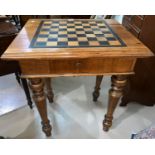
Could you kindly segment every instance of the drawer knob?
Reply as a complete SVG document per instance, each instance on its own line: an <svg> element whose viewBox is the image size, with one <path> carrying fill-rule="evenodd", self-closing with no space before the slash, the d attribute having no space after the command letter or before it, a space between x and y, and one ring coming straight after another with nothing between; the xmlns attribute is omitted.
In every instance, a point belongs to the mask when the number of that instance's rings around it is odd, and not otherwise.
<svg viewBox="0 0 155 155"><path fill-rule="evenodd" d="M79 67L81 63L79 62L77 62L76 65L76 67Z"/></svg>

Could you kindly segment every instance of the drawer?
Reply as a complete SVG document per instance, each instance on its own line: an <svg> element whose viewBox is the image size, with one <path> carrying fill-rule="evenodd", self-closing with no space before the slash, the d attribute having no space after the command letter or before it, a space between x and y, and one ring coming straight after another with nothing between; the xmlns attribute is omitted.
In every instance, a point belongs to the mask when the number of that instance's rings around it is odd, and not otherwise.
<svg viewBox="0 0 155 155"><path fill-rule="evenodd" d="M145 15L137 15L142 19L144 19Z"/></svg>
<svg viewBox="0 0 155 155"><path fill-rule="evenodd" d="M140 29L134 26L127 22L124 22L123 26L125 26L132 34L138 38L138 37L140 33Z"/></svg>
<svg viewBox="0 0 155 155"><path fill-rule="evenodd" d="M123 19L123 26L124 26L133 34L137 37L139 37L140 32L143 24L143 19L144 21L143 16L137 15L132 15L134 16L127 15L129 16L125 16Z"/></svg>
<svg viewBox="0 0 155 155"><path fill-rule="evenodd" d="M24 61L19 61L20 66L22 73L22 74L27 75L37 75L35 74L41 75L39 74L43 75L46 74L50 74L49 61L43 60L22 60Z"/></svg>
<svg viewBox="0 0 155 155"><path fill-rule="evenodd" d="M143 21L143 17L139 15L126 15L128 16L124 16L123 21L123 26L125 21L126 22L131 25L133 25L133 26L138 28L141 29Z"/></svg>
<svg viewBox="0 0 155 155"><path fill-rule="evenodd" d="M131 21L132 17L132 15L125 15L124 18L125 20L130 21Z"/></svg>
<svg viewBox="0 0 155 155"><path fill-rule="evenodd" d="M143 19L139 16L133 16L131 20L131 25L132 25L140 29L141 29L143 21Z"/></svg>
<svg viewBox="0 0 155 155"><path fill-rule="evenodd" d="M61 73L59 74L72 73L78 73L79 68L81 64L81 62L79 60L75 59L65 59L63 60L53 60L49 61L50 71L51 74L57 74Z"/></svg>
<svg viewBox="0 0 155 155"><path fill-rule="evenodd" d="M122 58L89 58L87 59L69 59L59 60L55 60L33 61L24 61L20 62L21 70L22 68L22 73L26 75L49 75L49 74L54 76L61 75L92 75L97 74L124 73L129 73L133 71L133 65L135 61L131 58L126 59Z"/></svg>
<svg viewBox="0 0 155 155"><path fill-rule="evenodd" d="M79 73L87 73L85 74L90 73L94 74L97 73L99 74L104 73L118 73L127 72L132 70L131 67L132 69L133 60L131 59L112 58L97 59L91 58L93 59L86 59L78 61L80 62L79 65L80 63L78 70Z"/></svg>

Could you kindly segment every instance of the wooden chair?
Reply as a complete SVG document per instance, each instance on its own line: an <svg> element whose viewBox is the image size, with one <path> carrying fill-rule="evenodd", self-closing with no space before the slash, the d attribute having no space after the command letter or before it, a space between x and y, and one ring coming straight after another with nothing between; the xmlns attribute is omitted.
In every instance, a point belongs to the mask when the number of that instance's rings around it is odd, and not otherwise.
<svg viewBox="0 0 155 155"><path fill-rule="evenodd" d="M32 103L29 90L27 83L28 82L24 79L21 79L20 76L20 68L17 62L15 61L5 61L0 59L0 76L6 75L8 74L15 73L16 78L18 82L18 83L22 85L24 89L24 93L25 92L29 107L32 108ZM2 19L0 15L0 57L6 49L15 37L18 32L18 29L11 23L7 17L2 17Z"/></svg>

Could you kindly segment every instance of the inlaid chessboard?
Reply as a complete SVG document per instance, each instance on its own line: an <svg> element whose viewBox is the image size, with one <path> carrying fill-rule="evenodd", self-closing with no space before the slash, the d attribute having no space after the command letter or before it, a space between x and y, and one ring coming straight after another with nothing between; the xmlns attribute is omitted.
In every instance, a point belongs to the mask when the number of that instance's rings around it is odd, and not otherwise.
<svg viewBox="0 0 155 155"><path fill-rule="evenodd" d="M30 45L30 48L69 48L88 47L119 47L126 46L124 42L121 39L111 28L104 20L71 20L67 19L65 20L43 20L41 21L33 38Z"/></svg>

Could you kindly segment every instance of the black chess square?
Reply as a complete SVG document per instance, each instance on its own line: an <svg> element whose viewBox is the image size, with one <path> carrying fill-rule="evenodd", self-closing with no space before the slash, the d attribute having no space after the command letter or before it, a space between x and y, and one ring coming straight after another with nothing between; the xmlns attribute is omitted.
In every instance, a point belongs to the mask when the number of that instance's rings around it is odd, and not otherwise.
<svg viewBox="0 0 155 155"><path fill-rule="evenodd" d="M77 34L77 37L86 37L86 34Z"/></svg>
<svg viewBox="0 0 155 155"><path fill-rule="evenodd" d="M100 45L105 46L109 45L110 44L106 41L99 41Z"/></svg>
<svg viewBox="0 0 155 155"><path fill-rule="evenodd" d="M77 41L77 38L68 38L68 41Z"/></svg>
<svg viewBox="0 0 155 155"><path fill-rule="evenodd" d="M89 42L87 41L79 41L79 45L82 46L88 46L89 44Z"/></svg>
<svg viewBox="0 0 155 155"><path fill-rule="evenodd" d="M85 31L86 34L93 34L93 31Z"/></svg>
<svg viewBox="0 0 155 155"><path fill-rule="evenodd" d="M48 41L57 41L59 39L57 38L48 38Z"/></svg>
<svg viewBox="0 0 155 155"><path fill-rule="evenodd" d="M67 46L68 44L68 42L58 42L58 46Z"/></svg>
<svg viewBox="0 0 155 155"><path fill-rule="evenodd" d="M67 34L59 34L58 37L62 38L66 38L67 36Z"/></svg>
<svg viewBox="0 0 155 155"><path fill-rule="evenodd" d="M87 41L97 41L97 38L90 37L86 38L89 40Z"/></svg>
<svg viewBox="0 0 155 155"><path fill-rule="evenodd" d="M107 40L110 41L114 41L117 40L113 37L107 37Z"/></svg>

